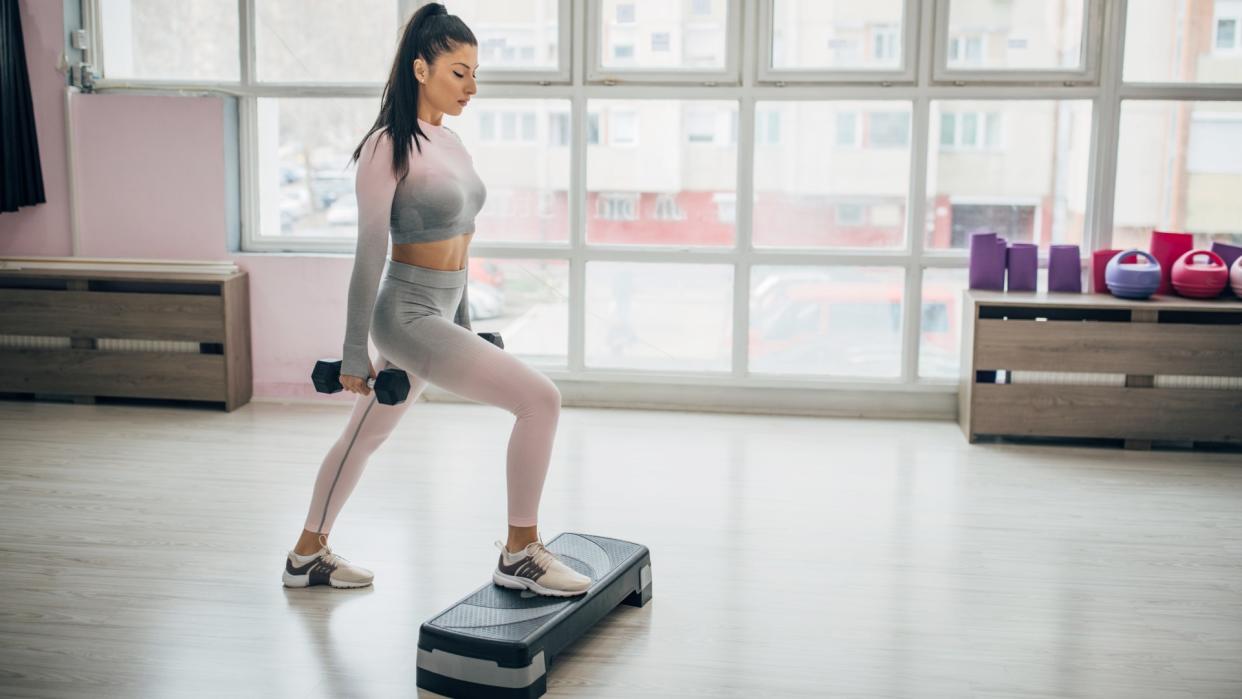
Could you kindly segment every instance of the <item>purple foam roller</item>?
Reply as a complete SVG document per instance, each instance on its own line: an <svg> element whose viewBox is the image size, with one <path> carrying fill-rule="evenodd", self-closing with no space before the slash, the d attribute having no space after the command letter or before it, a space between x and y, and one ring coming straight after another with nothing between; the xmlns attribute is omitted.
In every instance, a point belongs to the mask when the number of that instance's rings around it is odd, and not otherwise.
<svg viewBox="0 0 1242 699"><path fill-rule="evenodd" d="M1005 260L1005 248L995 232L978 231L972 234L970 239L969 288L974 289L1004 291Z"/></svg>
<svg viewBox="0 0 1242 699"><path fill-rule="evenodd" d="M1007 266L1008 274L1007 287L1009 291L1036 291L1037 285L1038 255L1038 246L1030 243L1013 243L1008 250Z"/></svg>
<svg viewBox="0 0 1242 699"><path fill-rule="evenodd" d="M1081 293L1082 289L1080 252L1078 245L1054 245L1050 247L1048 282L1048 291L1053 292Z"/></svg>

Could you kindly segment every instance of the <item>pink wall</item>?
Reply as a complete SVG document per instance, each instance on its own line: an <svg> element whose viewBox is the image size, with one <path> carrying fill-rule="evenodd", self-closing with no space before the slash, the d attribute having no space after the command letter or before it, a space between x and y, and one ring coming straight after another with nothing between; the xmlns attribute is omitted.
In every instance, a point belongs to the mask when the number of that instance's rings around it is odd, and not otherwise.
<svg viewBox="0 0 1242 699"><path fill-rule="evenodd" d="M352 257L319 255L238 254L227 249L224 100L218 98L111 94L74 95L72 103L81 256L189 260L232 260L250 274L252 339L255 397L318 397L308 381L315 359L339 355L344 326L345 298ZM63 47L63 6L59 1L21 2L22 18L48 203L0 215L0 256L67 256L71 254L64 107L65 78L54 69ZM343 393L323 400L350 401L350 394Z"/></svg>
<svg viewBox="0 0 1242 699"><path fill-rule="evenodd" d="M64 123L65 77L55 69L65 46L63 6L60 1L44 0L39 2L23 2L19 4L42 165L46 203L38 206L21 208L16 212L0 213L0 255L51 256L65 256L70 254L71 244L69 217Z"/></svg>
<svg viewBox="0 0 1242 699"><path fill-rule="evenodd" d="M232 254L232 259L250 275L252 342L255 397L300 398L318 397L324 400L352 401L352 394L345 392L330 397L317 395L308 380L316 359L340 356L345 324L346 295L353 257L335 256L257 254Z"/></svg>
<svg viewBox="0 0 1242 699"><path fill-rule="evenodd" d="M80 246L78 254L85 257L227 260L224 149L224 104L222 98L111 94L76 94L70 103L73 121Z"/></svg>

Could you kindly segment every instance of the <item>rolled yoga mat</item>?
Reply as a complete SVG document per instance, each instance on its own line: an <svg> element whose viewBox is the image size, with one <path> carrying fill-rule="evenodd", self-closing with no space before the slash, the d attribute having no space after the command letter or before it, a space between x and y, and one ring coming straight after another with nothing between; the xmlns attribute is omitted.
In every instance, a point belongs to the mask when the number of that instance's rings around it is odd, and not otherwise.
<svg viewBox="0 0 1242 699"><path fill-rule="evenodd" d="M1038 266L1038 246L1030 243L1014 243L1009 246L1007 254L1007 290L1012 291L1019 291L1032 292L1037 290Z"/></svg>
<svg viewBox="0 0 1242 699"><path fill-rule="evenodd" d="M1081 293L1081 263L1078 245L1053 245L1050 250L1048 282L1048 291L1053 292Z"/></svg>
<svg viewBox="0 0 1242 699"><path fill-rule="evenodd" d="M1004 291L1005 265L1006 254L1004 241L993 232L980 231L972 234L970 240L969 289Z"/></svg>

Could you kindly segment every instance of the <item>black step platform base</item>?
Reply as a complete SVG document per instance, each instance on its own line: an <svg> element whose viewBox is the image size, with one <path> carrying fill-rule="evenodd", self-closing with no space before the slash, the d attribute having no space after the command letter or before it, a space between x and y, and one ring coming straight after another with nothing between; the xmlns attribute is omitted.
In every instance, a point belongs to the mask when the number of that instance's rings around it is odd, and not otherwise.
<svg viewBox="0 0 1242 699"><path fill-rule="evenodd" d="M452 697L540 697L546 690L546 674L554 658L619 604L643 607L652 597L650 554L644 545L588 534L564 533L549 541L546 548L573 569L592 578L592 587L582 596L565 598L540 596L527 591L511 590L489 583L426 622L420 628L417 664L417 686L423 689Z"/></svg>

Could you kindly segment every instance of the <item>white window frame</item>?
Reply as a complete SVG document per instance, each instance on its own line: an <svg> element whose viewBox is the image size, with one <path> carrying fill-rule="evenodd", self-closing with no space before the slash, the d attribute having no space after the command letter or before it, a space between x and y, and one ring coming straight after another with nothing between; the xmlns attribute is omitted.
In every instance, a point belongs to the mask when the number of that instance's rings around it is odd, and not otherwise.
<svg viewBox="0 0 1242 699"><path fill-rule="evenodd" d="M1227 6L1233 11L1229 13L1221 13L1221 5L1219 1L1214 4L1214 11L1212 29L1212 55L1232 56L1242 51L1242 5L1231 3ZM1219 29L1220 21L1234 21L1234 27L1233 46L1225 48L1218 48Z"/></svg>
<svg viewBox="0 0 1242 699"><path fill-rule="evenodd" d="M1080 45L1079 67L1072 69L974 69L962 67L951 68L947 65L950 7L952 0L936 0L935 33L933 41L934 53L933 80L938 83L948 83L957 85L976 84L998 84L1019 82L1032 84L1063 85L1098 85L1102 31L1105 5L1105 0L1084 0L1083 36ZM987 42L985 36L981 49L986 56Z"/></svg>
<svg viewBox="0 0 1242 699"><path fill-rule="evenodd" d="M874 109L860 113L863 115L866 126L867 140L863 147L870 149L882 150L891 149L907 149L911 147L910 133L907 131L906 136L907 142L903 145L876 145L872 134L874 133L872 127L874 115L909 115L912 121L912 114L904 110L884 110Z"/></svg>
<svg viewBox="0 0 1242 699"><path fill-rule="evenodd" d="M972 39L977 38L979 42L981 56L986 55L988 47L987 36L982 34L964 33L947 37L946 49L946 65L950 58L955 60L960 56L968 55L968 42ZM954 56L953 48L955 44L952 42L957 42L956 47L958 56Z"/></svg>
<svg viewBox="0 0 1242 699"><path fill-rule="evenodd" d="M565 392L580 399L625 404L615 396L641 386L643 402L675 405L698 399L705 405L751 409L758 406L835 410L873 414L935 414L951 404L957 381L919 377L918 364L924 269L966 269L966 250L926 250L924 244L928 150L939 134L929 132L930 102L938 100L1087 99L1093 102L1083 251L1111 247L1120 109L1124 100L1242 101L1242 85L1122 83L1126 0L1092 1L1102 16L1098 33L1088 28L1086 43L1096 44L1099 74L1096 83L1060 80L1044 81L1011 71L998 75L999 84L941 82L936 77L936 1L907 0L904 52L906 83L877 74L818 72L778 75L764 70L771 43L770 0L730 1L729 59L737 63L737 83L713 82L696 73L669 85L668 75L627 75L611 84L587 74L593 51L586 50L593 28L579 2L560 0L563 84L523 75L502 76L489 69L483 79L485 99L564 99L570 102L569 240L563 243L472 243L474 258L563 260L569 265L569 341L566 364L542 367L549 376L577 388ZM832 102L891 100L911 103L911 156L904 245L893 250L757 248L753 243L755 102L819 100ZM725 249L593 244L587 241L587 111L592 99L733 100L739 102L738 159L735 201L735 246ZM755 375L749 370L748 343L751 268L758 266L884 266L904 269L901 375L892 379ZM726 374L591 369L584 364L586 263L596 261L720 264L734 269L732 371ZM239 99L243 254L290 253L353 255L355 239L315 240L255 236L257 217L255 104L259 98L340 97L378 98L383 84L331 85L258 85L254 80L254 48L250 24L254 0L240 0L242 81L238 83L97 80L99 91L226 94ZM98 37L98 0L83 0L83 15L94 42L83 58L98 66L102 59ZM793 125L782 118L782 141Z"/></svg>
<svg viewBox="0 0 1242 699"><path fill-rule="evenodd" d="M886 58L884 56L874 55L874 49L882 45L887 48L896 49L902 46L903 36L898 27L890 25L882 25L881 27L877 27L877 31L873 32L871 36L873 52L873 58L878 59Z"/></svg>
<svg viewBox="0 0 1242 699"><path fill-rule="evenodd" d="M1006 140L1003 112L972 109L965 111L941 112L940 117L942 122L947 113L954 116L954 138L953 143L947 145L940 141L940 133L937 129L936 142L940 149L955 152L975 151L980 152L1003 150ZM962 139L962 123L961 116L972 115L976 117L977 125L977 142L969 145L965 144ZM987 144L987 130L988 118L991 114L1002 120L997 144Z"/></svg>
<svg viewBox="0 0 1242 699"><path fill-rule="evenodd" d="M780 86L799 84L867 83L880 85L913 84L916 78L916 64L919 30L920 0L904 0L899 41L902 53L902 63L898 69L866 69L852 68L828 69L819 67L802 69L774 68L771 64L775 0L759 0L759 28L756 83ZM869 56L872 48L869 38L864 52Z"/></svg>

